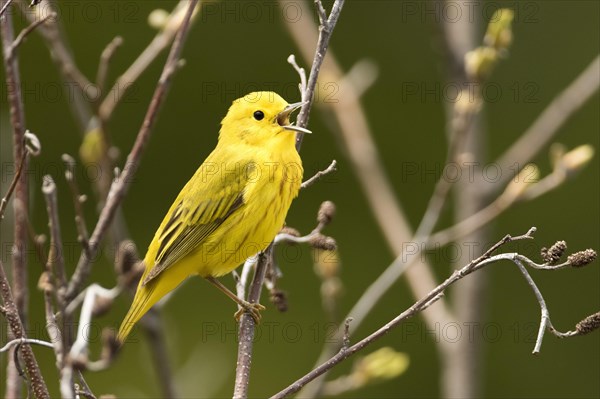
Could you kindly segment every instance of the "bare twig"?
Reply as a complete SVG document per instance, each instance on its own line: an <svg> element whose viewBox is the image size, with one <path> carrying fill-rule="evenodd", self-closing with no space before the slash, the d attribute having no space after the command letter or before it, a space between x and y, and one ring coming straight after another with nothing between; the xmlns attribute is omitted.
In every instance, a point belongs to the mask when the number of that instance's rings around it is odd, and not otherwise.
<svg viewBox="0 0 600 399"><path fill-rule="evenodd" d="M0 259L0 296L2 297L4 310L4 316L15 339L26 339L25 330L18 311L4 268L2 261ZM49 399L50 396L36 360L30 345L20 345L21 352L31 383L35 397L39 399Z"/></svg>
<svg viewBox="0 0 600 399"><path fill-rule="evenodd" d="M109 65L116 51L123 43L123 37L117 36L106 46L101 55L96 78L96 84L102 96L98 97L99 100L107 94L104 92L106 85L106 80L108 72Z"/></svg>
<svg viewBox="0 0 600 399"><path fill-rule="evenodd" d="M293 67L297 72L300 78L299 89L302 102L306 101L307 89L307 78L305 69L299 66L293 54L288 57L287 61L293 66Z"/></svg>
<svg viewBox="0 0 600 399"><path fill-rule="evenodd" d="M165 49L174 41L180 24L188 4L188 0L180 0L167 21L165 27L161 30L127 70L117 79L110 91L111 95L106 95L99 107L99 116L102 122L109 119L118 103L122 100L127 91L139 77L158 56Z"/></svg>
<svg viewBox="0 0 600 399"><path fill-rule="evenodd" d="M53 348L53 344L45 341L36 339L19 338L9 341L7 344L0 348L0 353L8 351L8 350L14 346L18 345L29 344L34 344L48 347Z"/></svg>
<svg viewBox="0 0 600 399"><path fill-rule="evenodd" d="M336 160L333 160L332 162L325 170L319 171L313 176L305 181L301 184L301 189L304 189L309 187L315 183L318 180L327 175L336 171L337 169L337 164Z"/></svg>
<svg viewBox="0 0 600 399"><path fill-rule="evenodd" d="M350 342L350 325L353 320L354 319L350 317L345 320L344 327L344 332L342 342L342 351L346 350L349 346Z"/></svg>
<svg viewBox="0 0 600 399"><path fill-rule="evenodd" d="M414 235L406 217L396 198L395 192L381 162L366 115L351 80L343 79L343 72L331 53L323 65L323 69L332 81L340 82L338 93L335 100L324 105L334 112L339 128L340 136L353 168L376 219L383 232L388 245L396 256L400 257L405 249L402 243L409 242ZM378 279L378 283L370 286L350 314L355 318L353 325L357 328L368 314L369 310L394 283L404 271L396 263L394 267L390 266ZM295 23L288 23L286 26L297 44L305 60L310 60L313 53L312 44L316 37L317 27L307 18L303 18ZM425 295L437 285L434 275L426 263L408 269L406 275L415 299ZM449 322L452 318L447 308L441 303L422 315L431 327L437 323ZM335 353L337 344L325 347L317 363L318 365ZM302 393L303 397L318 397L318 389ZM303 2L298 4L303 7L303 14L310 13ZM357 306L366 311L357 312ZM441 345L447 344L442 340Z"/></svg>
<svg viewBox="0 0 600 399"><path fill-rule="evenodd" d="M320 365L278 393L272 396L271 399L279 399L284 398L298 391L308 383L329 370L342 361L384 336L393 329L397 327L404 321L420 312L440 298L445 290L456 282L487 265L504 260L514 261L528 258L516 253L510 253L491 256L493 252L507 243L525 239L531 239L536 229L532 228L526 234L516 237L506 236L500 241L489 249L486 253L455 272L442 283L435 288L428 294L382 327L357 343L342 350ZM542 309L542 325L550 331L555 332L549 320L549 314L537 287L533 284L532 286ZM573 332L561 333L557 331L557 336L565 337L577 334ZM531 286L532 281L525 270L526 279ZM541 344L541 338L537 339ZM535 344L538 349L538 343Z"/></svg>
<svg viewBox="0 0 600 399"><path fill-rule="evenodd" d="M0 201L0 223L4 217L4 213L7 205L15 189L21 175L27 154L25 150L21 155L21 159L15 175L14 175L8 190L4 196Z"/></svg>
<svg viewBox="0 0 600 399"><path fill-rule="evenodd" d="M29 26L22 30L13 42L10 51L10 57L14 56L19 47L28 35L32 33L37 27L43 24L50 19L56 18L57 14L52 12L42 18L31 23Z"/></svg>
<svg viewBox="0 0 600 399"><path fill-rule="evenodd" d="M113 183L106 204L101 213L97 224L90 239L89 254L82 252L78 264L67 291L67 300L74 298L82 288L84 282L91 270L91 259L97 252L101 241L109 226L121 202L125 195L139 164L147 142L154 125L159 110L170 87L172 77L177 68L183 45L189 31L191 16L199 0L193 0L189 2L189 6L175 38L170 52L147 112L133 147L128 157L122 173Z"/></svg>
<svg viewBox="0 0 600 399"><path fill-rule="evenodd" d="M252 357L252 353L256 323L253 317L248 312L244 312L241 317L239 329L238 346L238 357L236 371L236 378L233 397L235 399L243 399L247 398L250 378L250 372ZM261 292L266 271L268 267L268 262L272 262L272 243L267 249L258 256L254 277L249 289L248 302L253 303L259 303Z"/></svg>
<svg viewBox="0 0 600 399"><path fill-rule="evenodd" d="M52 281L46 281L42 287L44 294L46 315L47 329L53 342L58 365L61 373L64 367L65 354L69 347L69 327L71 319L65 312L66 306L64 296L67 284L62 242L59 222L56 186L51 176L47 175L43 180L42 191L45 198L50 230L50 248L47 258L45 274L46 279L52 279ZM52 301L52 293L54 293L62 318L62 329L59 328L56 321L54 307Z"/></svg>
<svg viewBox="0 0 600 399"><path fill-rule="evenodd" d="M87 226L85 222L85 217L83 212L82 203L85 197L81 196L75 177L75 159L67 154L63 154L62 159L66 167L65 174L65 178L69 186L72 195L75 212L75 222L78 233L78 240L81 244L85 252L89 250L89 236Z"/></svg>
<svg viewBox="0 0 600 399"><path fill-rule="evenodd" d="M91 390L89 386L85 380L81 371L77 369L77 376L82 386L78 389L77 389L75 393L83 396L89 399L97 399L96 397Z"/></svg>
<svg viewBox="0 0 600 399"><path fill-rule="evenodd" d="M13 0L6 0L6 1L2 6L0 9L0 18L3 15L11 4Z"/></svg>
<svg viewBox="0 0 600 399"><path fill-rule="evenodd" d="M111 289L104 288L97 284L91 284L82 294L84 297L78 325L77 337L71 348L69 355L71 359L77 359L83 357L87 357L87 352L89 341L89 327L94 310L95 305L98 298L103 298L111 300L116 298L121 292L121 287L115 287ZM73 311L72 304L70 304L66 311L70 315Z"/></svg>
<svg viewBox="0 0 600 399"><path fill-rule="evenodd" d="M64 307L64 299L60 293L64 293L67 284L60 227L58 214L58 210L56 190L56 186L51 176L46 174L43 179L42 191L45 197L49 220L50 232L50 251L48 257L48 262L52 267L51 271L56 277L58 285L57 297Z"/></svg>
<svg viewBox="0 0 600 399"><path fill-rule="evenodd" d="M306 87L306 91L302 98L305 103L302 107L296 121L297 126L306 128L308 124L310 112L314 98L314 94L316 87L321 67L328 49L330 39L340 15L344 4L344 0L335 0L331 12L328 17L320 0L315 0L320 22L319 31L319 35L311 69ZM297 133L296 142L296 147L299 152L301 147L304 133Z"/></svg>
<svg viewBox="0 0 600 399"><path fill-rule="evenodd" d="M10 116L10 120L13 132L13 161L21 160L21 171L27 170L28 166L27 150L25 146L25 114L21 89L21 82L18 57L13 51L14 34L13 29L13 19L10 12L0 17L0 33L2 45L6 87L11 88L7 94ZM27 254L26 246L28 233L27 222L27 207L29 202L28 177L26 173L20 173L19 178L15 180L13 207L14 211L14 227L12 261L12 272L14 301L20 317L19 324L27 325L28 291ZM7 375L7 389L6 396L11 397L19 397L21 389L20 377L14 360L10 360ZM37 388L40 395L48 394L42 379ZM33 352L29 351L26 356L31 355L30 367L35 364L36 370L31 371L40 374L33 356ZM25 336L15 334L14 338L21 338ZM17 352L15 351L15 357L10 358L15 359Z"/></svg>
<svg viewBox="0 0 600 399"><path fill-rule="evenodd" d="M56 64L66 83L70 84L74 84L77 89L73 93L73 101L68 101L71 107L78 124L82 131L86 128L91 118L92 111L87 99L94 97L90 91L97 89L78 68L71 51L68 46L68 42L62 33L59 24L60 19L56 18L52 24L44 24L39 26L36 30L46 42L49 49L51 58ZM23 16L27 17L31 23L37 22L38 14L29 12L25 1L19 2ZM44 7L45 12L56 12L54 8L56 6L51 2L47 2Z"/></svg>
<svg viewBox="0 0 600 399"><path fill-rule="evenodd" d="M556 97L552 101L536 119L533 123L498 159L496 163L501 171L505 171L514 165L521 167L528 163L559 131L569 118L587 102L598 90L600 86L600 56L596 56L594 60ZM511 178L511 173L502 173L502 176L495 185L489 185L486 189L491 192Z"/></svg>
<svg viewBox="0 0 600 399"><path fill-rule="evenodd" d="M328 47L330 39L344 4L344 0L336 0L328 19L324 18L325 13L320 0L316 0L316 4L319 12L321 22L317 46L309 78L306 84L306 90L302 95L302 99L305 103L296 122L299 127L307 127L308 120L320 69ZM246 398L248 390L250 369L252 354L252 346L255 329L255 321L247 314L243 314L240 325L239 336L238 357L234 398ZM267 267L266 262L271 260L272 243L266 251L267 260L264 253L259 259L250 289L249 302L258 302ZM297 70L301 76L301 89L304 85L303 72L298 66L293 58L289 56L288 60ZM300 150L303 135L299 133L296 140L296 149ZM243 284L239 283L237 291L243 291Z"/></svg>

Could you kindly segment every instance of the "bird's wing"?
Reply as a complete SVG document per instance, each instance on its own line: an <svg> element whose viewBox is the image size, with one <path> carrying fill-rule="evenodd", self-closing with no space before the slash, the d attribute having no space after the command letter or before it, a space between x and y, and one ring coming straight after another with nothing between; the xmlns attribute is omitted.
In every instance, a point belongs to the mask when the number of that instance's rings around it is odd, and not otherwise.
<svg viewBox="0 0 600 399"><path fill-rule="evenodd" d="M197 248L230 216L237 210L244 206L244 189L248 180L249 171L243 170L239 173L226 172L207 180L206 175L199 171L186 186L190 189L185 191L186 195L180 195L166 220L158 234L158 249L154 264L144 277L143 285L147 284L162 272Z"/></svg>

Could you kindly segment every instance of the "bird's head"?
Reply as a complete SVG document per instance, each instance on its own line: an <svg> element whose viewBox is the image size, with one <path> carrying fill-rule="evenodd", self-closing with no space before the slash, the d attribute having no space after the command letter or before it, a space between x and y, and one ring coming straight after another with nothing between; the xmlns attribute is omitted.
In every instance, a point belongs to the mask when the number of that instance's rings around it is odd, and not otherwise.
<svg viewBox="0 0 600 399"><path fill-rule="evenodd" d="M220 136L221 140L243 141L252 145L265 146L273 143L295 143L295 132L312 133L307 129L296 126L290 123L289 116L295 110L301 107L303 103L288 104L282 97L273 92L265 91L251 93L234 101L222 122Z"/></svg>

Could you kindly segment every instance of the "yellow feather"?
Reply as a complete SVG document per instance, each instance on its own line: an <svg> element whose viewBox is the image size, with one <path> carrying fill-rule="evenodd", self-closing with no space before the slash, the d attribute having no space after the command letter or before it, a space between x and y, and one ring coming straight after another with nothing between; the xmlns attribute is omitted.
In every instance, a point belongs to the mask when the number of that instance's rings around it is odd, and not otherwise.
<svg viewBox="0 0 600 399"><path fill-rule="evenodd" d="M218 277L229 273L251 256L267 248L283 225L289 208L300 188L303 172L301 160L295 148L295 135L289 125L287 102L274 92L256 92L234 101L223 121L217 146L180 192L157 230L144 258L145 270L139 284L132 304L119 330L118 339L123 343L137 321L159 300L192 275Z"/></svg>

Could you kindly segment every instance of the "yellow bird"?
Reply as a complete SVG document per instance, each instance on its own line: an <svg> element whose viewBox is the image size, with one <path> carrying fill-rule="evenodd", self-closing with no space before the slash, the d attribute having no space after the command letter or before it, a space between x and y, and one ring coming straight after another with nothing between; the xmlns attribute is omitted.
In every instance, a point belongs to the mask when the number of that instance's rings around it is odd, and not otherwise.
<svg viewBox="0 0 600 399"><path fill-rule="evenodd" d="M197 275L205 278L224 292L258 320L263 306L241 300L215 278L229 273L251 256L266 249L283 225L290 205L299 192L303 173L301 160L295 148L295 132L311 133L306 129L293 125L289 120L289 115L304 103L289 104L275 92L254 92L234 101L222 122L217 146L179 193L156 232L143 261L145 267L132 304L119 330L118 339L123 343L136 322L159 300L190 276Z"/></svg>

